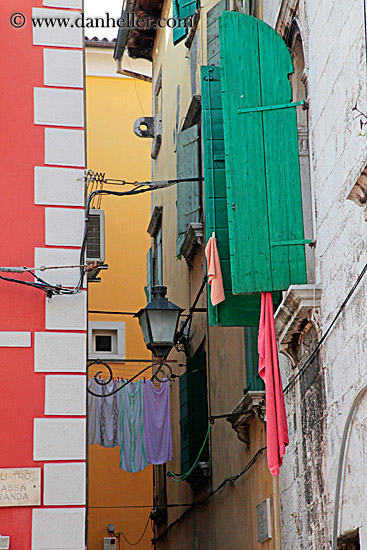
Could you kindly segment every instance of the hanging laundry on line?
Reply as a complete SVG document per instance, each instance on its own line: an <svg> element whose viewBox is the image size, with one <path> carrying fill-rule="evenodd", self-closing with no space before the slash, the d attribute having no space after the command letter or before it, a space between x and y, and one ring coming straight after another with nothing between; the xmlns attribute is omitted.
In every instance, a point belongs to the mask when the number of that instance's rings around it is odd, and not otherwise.
<svg viewBox="0 0 367 550"><path fill-rule="evenodd" d="M117 393L109 397L98 398L88 393L88 410L89 414L88 433L89 431L88 439L90 444L98 444L104 447L111 448L116 447L121 445L121 399L119 394ZM90 378L88 386L95 394L106 396L121 385L121 381L112 381L106 385L99 385L94 378Z"/></svg>
<svg viewBox="0 0 367 550"><path fill-rule="evenodd" d="M120 387L125 381L115 381L105 385L100 385L92 378L88 385L93 392L104 397L99 397L89 394L88 398L89 416L88 439L90 444L98 444L105 447L113 447L120 446L120 466L123 470L134 473L143 470L148 464L163 464L173 459L170 405L170 388L169 383L164 383L157 389L151 381L141 381L129 383L113 396L108 397L108 393Z"/></svg>
<svg viewBox="0 0 367 550"><path fill-rule="evenodd" d="M150 380L143 384L144 408L144 438L145 442L147 459L150 464L163 464L172 460L173 456L172 436L171 427L170 394L170 387L169 383L162 383L160 388L156 388Z"/></svg>
<svg viewBox="0 0 367 550"><path fill-rule="evenodd" d="M148 463L146 455L144 437L143 395L142 393L141 380L126 385L121 391L121 406L122 410L121 421L121 426L122 430L121 437L120 460L120 468L126 471L134 473L142 470L147 467Z"/></svg>

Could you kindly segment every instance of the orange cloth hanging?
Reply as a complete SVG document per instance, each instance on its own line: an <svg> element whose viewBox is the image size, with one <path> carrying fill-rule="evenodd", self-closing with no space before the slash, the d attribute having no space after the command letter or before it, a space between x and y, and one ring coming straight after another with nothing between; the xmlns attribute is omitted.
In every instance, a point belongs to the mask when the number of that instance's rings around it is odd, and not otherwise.
<svg viewBox="0 0 367 550"><path fill-rule="evenodd" d="M206 246L205 250L205 254L207 259L208 267L208 281L211 286L211 301L213 306L214 306L225 300L225 296L224 292L222 276L216 240L213 235L209 240Z"/></svg>

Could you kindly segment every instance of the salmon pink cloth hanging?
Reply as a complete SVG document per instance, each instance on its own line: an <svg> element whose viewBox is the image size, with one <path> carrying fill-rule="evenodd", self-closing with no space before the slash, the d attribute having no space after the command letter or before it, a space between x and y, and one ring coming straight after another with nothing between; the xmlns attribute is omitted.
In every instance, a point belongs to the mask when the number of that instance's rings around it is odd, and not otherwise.
<svg viewBox="0 0 367 550"><path fill-rule="evenodd" d="M207 259L208 267L208 281L211 286L211 301L213 306L214 306L225 300L225 296L224 292L222 276L216 240L213 235L209 240L206 246L205 250L205 254Z"/></svg>
<svg viewBox="0 0 367 550"><path fill-rule="evenodd" d="M273 476L279 476L279 469L282 464L282 458L285 453L285 448L289 443L286 414L281 376L279 366L277 344L275 332L274 317L272 294L269 292L263 292L261 299L261 309L258 341L259 363L259 374L263 379L265 384L266 406L267 453L269 470Z"/></svg>

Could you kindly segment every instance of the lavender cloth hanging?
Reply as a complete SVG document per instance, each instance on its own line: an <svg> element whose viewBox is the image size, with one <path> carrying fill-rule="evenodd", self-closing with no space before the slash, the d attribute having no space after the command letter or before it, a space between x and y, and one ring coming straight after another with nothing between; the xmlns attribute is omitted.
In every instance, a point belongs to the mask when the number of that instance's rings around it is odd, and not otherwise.
<svg viewBox="0 0 367 550"><path fill-rule="evenodd" d="M147 462L153 464L163 464L172 460L173 456L171 425L170 398L170 386L169 382L161 384L161 387L157 389L151 381L147 381L143 383L144 421L144 437Z"/></svg>

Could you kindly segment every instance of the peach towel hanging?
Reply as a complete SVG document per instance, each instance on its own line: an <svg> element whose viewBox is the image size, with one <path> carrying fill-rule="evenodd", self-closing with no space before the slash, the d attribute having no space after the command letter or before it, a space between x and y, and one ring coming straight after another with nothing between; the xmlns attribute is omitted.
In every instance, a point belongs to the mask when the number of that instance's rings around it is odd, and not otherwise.
<svg viewBox="0 0 367 550"><path fill-rule="evenodd" d="M213 306L214 306L225 300L225 297L221 270L219 257L216 240L213 235L208 241L205 250L205 254L207 259L208 267L208 281L211 286L211 301Z"/></svg>

